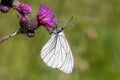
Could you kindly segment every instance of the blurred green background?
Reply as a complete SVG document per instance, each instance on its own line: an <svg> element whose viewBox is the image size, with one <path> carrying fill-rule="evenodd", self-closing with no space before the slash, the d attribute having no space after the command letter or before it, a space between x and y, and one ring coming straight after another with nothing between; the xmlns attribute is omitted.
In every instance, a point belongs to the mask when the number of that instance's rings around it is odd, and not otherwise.
<svg viewBox="0 0 120 80"><path fill-rule="evenodd" d="M50 6L56 12L56 16L60 19L59 20L63 22L63 25L66 25L67 21L69 20L71 16L75 16L73 23L74 25L71 27L66 29L65 32L66 35L69 40L73 53L75 62L75 66L73 72L70 74L66 74L57 70L49 68L42 60L39 55L40 55L40 51L43 45L47 42L50 37L48 33L45 29L44 27L40 27L36 32L36 34L34 38L29 38L25 36L27 35L19 35L4 42L4 43L0 44L0 80L120 80L120 0L20 0L21 2L29 4L34 10L32 15L30 15L31 19L33 16L34 18L37 13L40 4L46 4ZM1 38L8 34L17 30L18 30L19 26L19 22L16 16L16 13L12 8L9 13L5 14L4 14L0 12L0 38Z"/></svg>

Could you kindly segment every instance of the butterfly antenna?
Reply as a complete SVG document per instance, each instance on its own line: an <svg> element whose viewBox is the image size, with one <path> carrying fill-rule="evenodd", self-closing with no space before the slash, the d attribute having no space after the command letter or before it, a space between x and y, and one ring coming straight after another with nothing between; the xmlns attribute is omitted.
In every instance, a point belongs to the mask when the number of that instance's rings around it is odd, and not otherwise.
<svg viewBox="0 0 120 80"><path fill-rule="evenodd" d="M69 20L64 28L66 28L68 26L72 26L71 21L72 21L74 17L72 16Z"/></svg>

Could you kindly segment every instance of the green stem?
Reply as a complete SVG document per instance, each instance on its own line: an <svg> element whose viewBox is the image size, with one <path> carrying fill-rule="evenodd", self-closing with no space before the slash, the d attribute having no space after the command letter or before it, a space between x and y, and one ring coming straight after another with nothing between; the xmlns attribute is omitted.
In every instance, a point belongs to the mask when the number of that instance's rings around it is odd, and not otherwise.
<svg viewBox="0 0 120 80"><path fill-rule="evenodd" d="M15 32L10 34L6 36L1 39L0 38L0 43L2 43L7 40L17 35L18 34L20 33L17 31Z"/></svg>

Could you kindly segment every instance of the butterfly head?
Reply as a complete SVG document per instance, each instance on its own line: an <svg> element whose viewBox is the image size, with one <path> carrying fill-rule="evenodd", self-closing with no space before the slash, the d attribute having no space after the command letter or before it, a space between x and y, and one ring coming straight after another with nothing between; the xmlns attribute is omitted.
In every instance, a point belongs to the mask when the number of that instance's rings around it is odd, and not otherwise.
<svg viewBox="0 0 120 80"><path fill-rule="evenodd" d="M61 27L59 28L55 28L53 32L51 33L58 34L64 30L65 29Z"/></svg>
<svg viewBox="0 0 120 80"><path fill-rule="evenodd" d="M64 31L65 27L66 29L68 25L69 26L72 26L71 22L73 18L73 16L72 16L66 25L66 26L62 27L58 27L57 23L56 26L52 28L47 29L50 34L59 34L59 33Z"/></svg>

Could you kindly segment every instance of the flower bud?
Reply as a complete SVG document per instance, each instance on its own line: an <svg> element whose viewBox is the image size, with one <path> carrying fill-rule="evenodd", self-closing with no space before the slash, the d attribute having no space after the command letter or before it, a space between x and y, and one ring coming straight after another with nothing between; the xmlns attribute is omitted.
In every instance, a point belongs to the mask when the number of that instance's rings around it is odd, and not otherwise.
<svg viewBox="0 0 120 80"><path fill-rule="evenodd" d="M4 13L5 13L9 12L10 8L11 7L0 5L0 11Z"/></svg>
<svg viewBox="0 0 120 80"><path fill-rule="evenodd" d="M35 34L34 30L28 30L27 32L27 36L31 38L35 36Z"/></svg>
<svg viewBox="0 0 120 80"><path fill-rule="evenodd" d="M29 20L25 17L22 17L20 20L21 23L25 23Z"/></svg>

